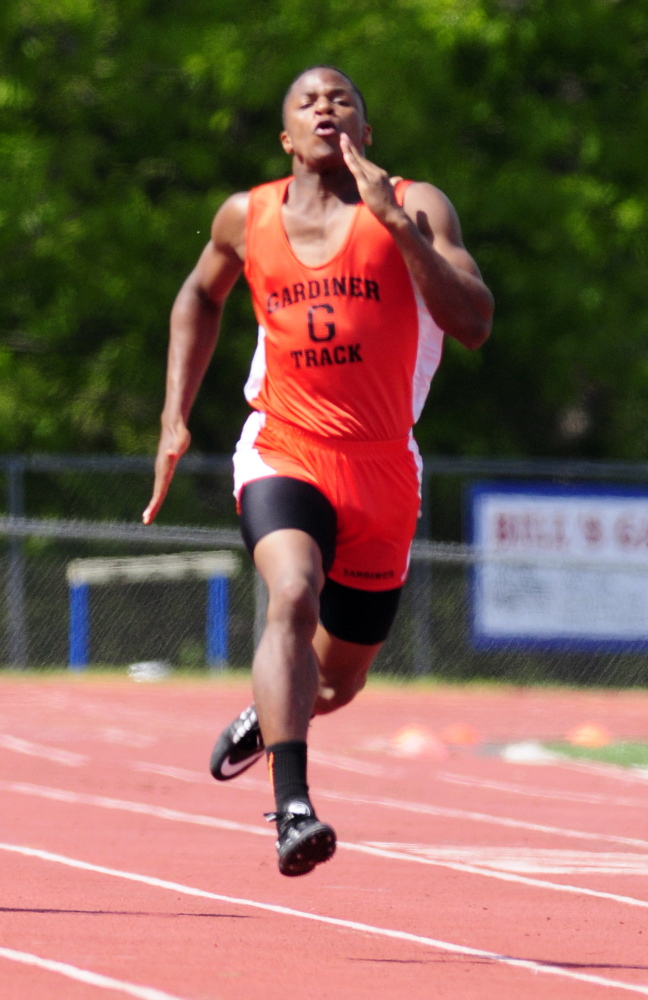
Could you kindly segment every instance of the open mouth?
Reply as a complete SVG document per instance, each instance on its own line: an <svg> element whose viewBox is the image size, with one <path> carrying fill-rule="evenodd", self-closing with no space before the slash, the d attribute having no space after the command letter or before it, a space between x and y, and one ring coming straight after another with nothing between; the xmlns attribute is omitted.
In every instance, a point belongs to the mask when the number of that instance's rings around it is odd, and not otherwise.
<svg viewBox="0 0 648 1000"><path fill-rule="evenodd" d="M314 130L315 134L322 136L338 135L338 130L335 124L331 121L319 121Z"/></svg>

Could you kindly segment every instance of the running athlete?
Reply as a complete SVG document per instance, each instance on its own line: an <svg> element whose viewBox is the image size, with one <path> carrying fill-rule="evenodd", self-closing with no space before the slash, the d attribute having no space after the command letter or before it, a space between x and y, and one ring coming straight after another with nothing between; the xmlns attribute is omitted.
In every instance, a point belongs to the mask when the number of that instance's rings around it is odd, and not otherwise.
<svg viewBox="0 0 648 1000"><path fill-rule="evenodd" d="M143 515L145 524L154 520L167 492L177 461L189 446L188 415L216 344L224 302L242 269L249 284L259 328L259 339L245 393L252 408L233 457L235 489L244 540L269 591L267 619L252 669L254 702L221 734L212 754L211 772L218 781L234 778L266 752L275 800L279 870L285 876L305 875L335 852L335 832L317 817L310 800L307 781L307 733L311 717L341 708L357 695L393 621L404 582L419 508L420 458L412 433L441 355L443 335L454 337L469 349L478 348L489 335L493 302L474 261L463 246L458 218L448 199L432 185L393 178L363 155L372 138L362 95L352 80L335 68L317 65L294 79L284 99L281 144L292 161L292 176L228 198L215 216L210 241L176 299L172 312L166 391L152 500Z"/></svg>

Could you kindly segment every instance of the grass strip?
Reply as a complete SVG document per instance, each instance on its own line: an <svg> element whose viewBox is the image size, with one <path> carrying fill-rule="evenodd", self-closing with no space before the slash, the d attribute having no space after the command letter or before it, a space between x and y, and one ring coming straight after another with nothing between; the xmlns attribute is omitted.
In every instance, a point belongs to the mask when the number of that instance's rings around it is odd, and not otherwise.
<svg viewBox="0 0 648 1000"><path fill-rule="evenodd" d="M648 767L648 743L642 742L626 742L612 743L606 746L594 747L577 746L566 742L552 742L545 745L548 749L568 757L576 759L586 759L626 767Z"/></svg>

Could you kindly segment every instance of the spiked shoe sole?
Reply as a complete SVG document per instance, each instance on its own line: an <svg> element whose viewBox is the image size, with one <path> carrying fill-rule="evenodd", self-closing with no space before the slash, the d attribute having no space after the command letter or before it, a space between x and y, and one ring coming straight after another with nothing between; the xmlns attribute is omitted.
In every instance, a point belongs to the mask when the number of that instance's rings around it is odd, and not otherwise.
<svg viewBox="0 0 648 1000"><path fill-rule="evenodd" d="M313 870L317 865L327 861L333 856L336 846L336 837L332 828L318 820L314 820L303 828L298 834L293 833L289 841L282 845L278 840L277 845L279 860L279 869L282 875L292 877L307 874Z"/></svg>

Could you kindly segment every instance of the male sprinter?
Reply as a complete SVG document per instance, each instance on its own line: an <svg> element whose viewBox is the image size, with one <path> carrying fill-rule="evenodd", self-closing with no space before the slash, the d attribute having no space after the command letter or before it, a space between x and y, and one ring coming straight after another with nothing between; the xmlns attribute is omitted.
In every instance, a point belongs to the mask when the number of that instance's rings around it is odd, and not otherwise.
<svg viewBox="0 0 648 1000"><path fill-rule="evenodd" d="M266 750L276 805L279 869L285 876L303 875L333 856L335 831L317 818L308 794L306 741L310 718L343 707L364 685L367 673L390 628L407 573L409 552L419 510L419 453L410 430L422 409L446 333L473 350L489 336L493 303L474 261L463 247L458 219L446 196L429 184L394 180L362 154L372 137L361 92L347 76L333 67L315 66L296 78L285 95L281 144L292 160L292 176L230 197L216 214L209 243L181 290L172 309L166 392L152 499L142 518L150 524L163 502L177 462L190 443L187 418L216 343L224 302L242 269L248 281L259 326L259 339L245 393L253 410L242 431L234 459L235 488L244 540L269 591L267 624L252 664L254 703L220 735L212 756L211 771L218 780L228 780L248 767Z"/></svg>

